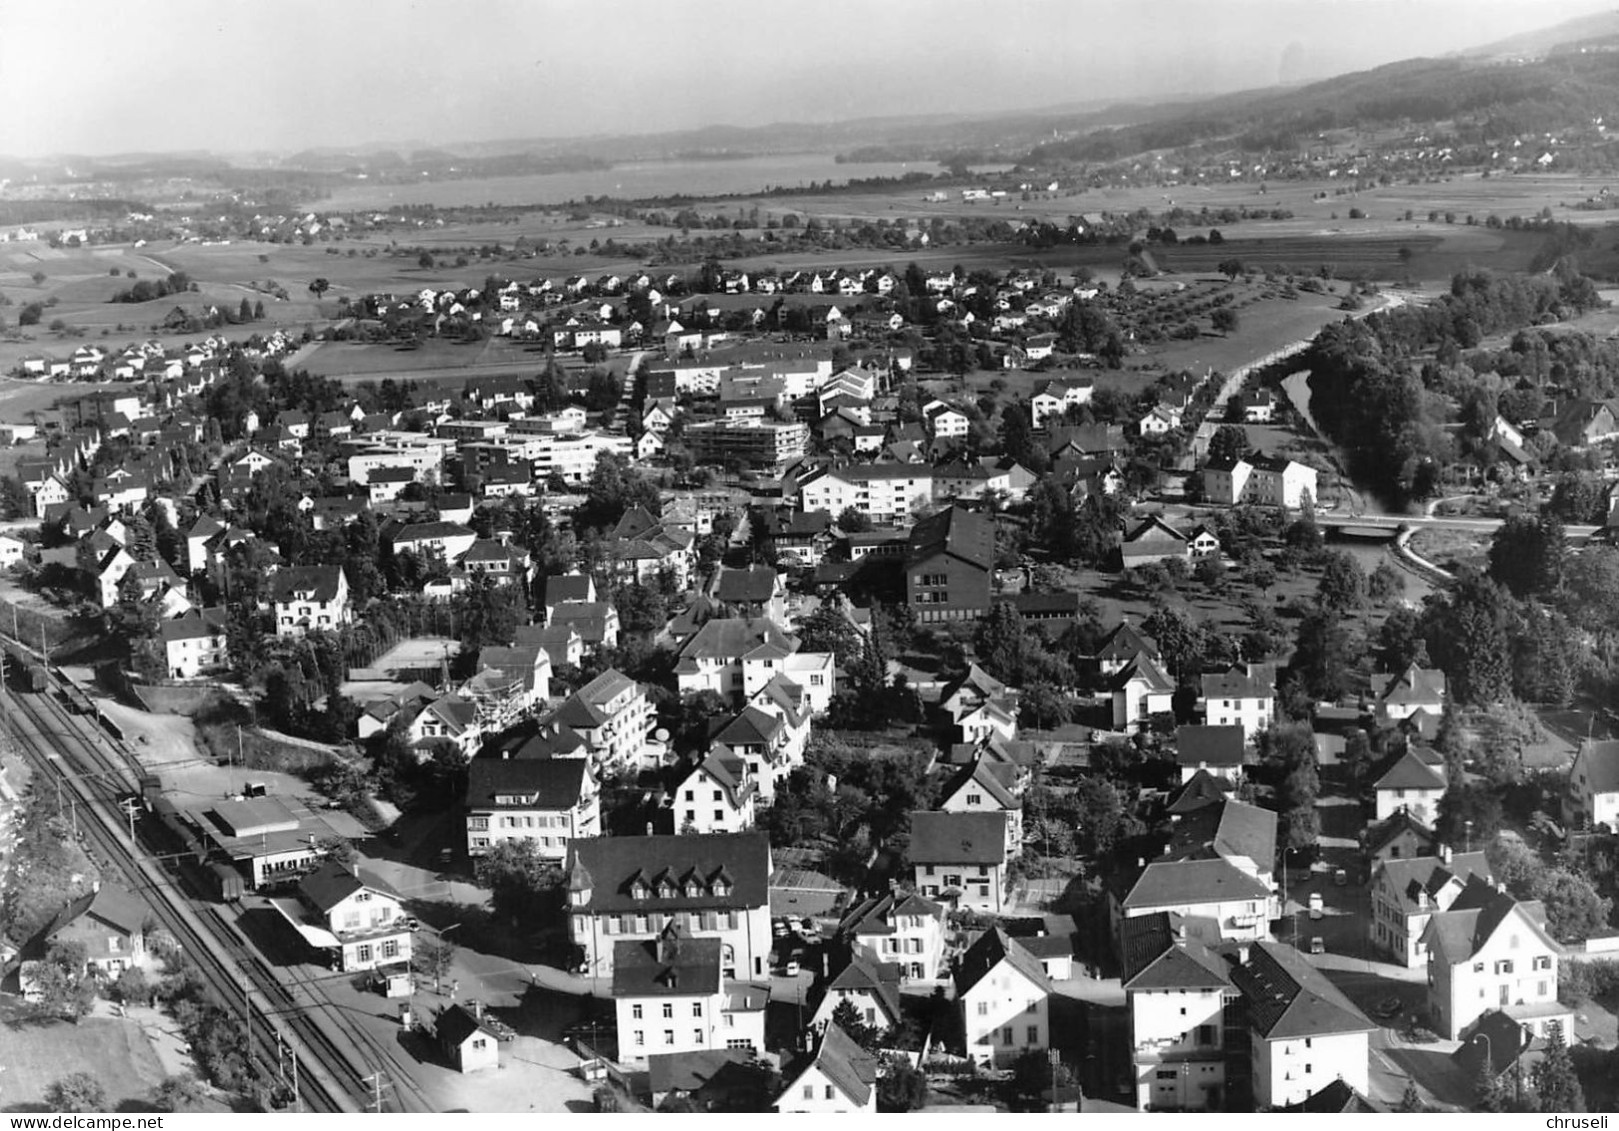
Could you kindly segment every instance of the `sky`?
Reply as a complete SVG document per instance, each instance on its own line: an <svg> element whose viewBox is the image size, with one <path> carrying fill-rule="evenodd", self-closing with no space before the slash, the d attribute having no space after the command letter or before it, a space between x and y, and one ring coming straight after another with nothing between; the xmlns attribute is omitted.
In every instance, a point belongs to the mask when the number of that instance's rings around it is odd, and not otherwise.
<svg viewBox="0 0 1619 1131"><path fill-rule="evenodd" d="M657 133L715 124L750 125L923 113L967 113L1242 89L1327 76L1418 55L1438 55L1611 8L1614 0L701 0L437 0L0 0L0 154L25 157L146 151L287 152L310 147Z"/></svg>

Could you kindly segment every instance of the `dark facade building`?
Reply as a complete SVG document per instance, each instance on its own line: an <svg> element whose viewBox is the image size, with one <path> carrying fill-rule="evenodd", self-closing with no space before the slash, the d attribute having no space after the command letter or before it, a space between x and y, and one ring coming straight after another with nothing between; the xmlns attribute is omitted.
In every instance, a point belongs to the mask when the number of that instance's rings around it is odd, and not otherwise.
<svg viewBox="0 0 1619 1131"><path fill-rule="evenodd" d="M918 622L973 619L986 615L991 609L991 574L994 558L994 525L991 519L954 506L917 523L911 530L906 565L906 599Z"/></svg>

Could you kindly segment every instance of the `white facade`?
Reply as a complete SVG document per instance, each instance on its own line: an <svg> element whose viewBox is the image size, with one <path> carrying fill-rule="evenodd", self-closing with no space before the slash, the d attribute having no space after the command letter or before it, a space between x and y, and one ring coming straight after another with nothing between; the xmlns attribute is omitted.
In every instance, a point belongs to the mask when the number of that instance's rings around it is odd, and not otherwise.
<svg viewBox="0 0 1619 1131"><path fill-rule="evenodd" d="M1357 1032L1279 1040L1267 1040L1255 1033L1252 1039L1253 1096L1255 1104L1274 1108L1299 1103L1339 1078L1363 1096L1369 1092L1369 1033Z"/></svg>
<svg viewBox="0 0 1619 1131"><path fill-rule="evenodd" d="M865 469L852 467L829 471L801 484L799 490L799 509L803 511L826 510L835 517L851 506L877 525L910 525L916 506L930 504L933 496L933 470L923 465L907 465L902 468Z"/></svg>
<svg viewBox="0 0 1619 1131"><path fill-rule="evenodd" d="M1128 994L1134 1052L1136 1105L1139 1110L1200 1110L1219 1106L1211 1100L1224 1089L1224 992L1219 988L1131 990Z"/></svg>
<svg viewBox="0 0 1619 1131"><path fill-rule="evenodd" d="M1043 1050L1049 1047L1049 994L1046 987L1036 984L1009 963L1003 961L964 993L960 999L968 1055L984 1067L1009 1067L1018 1055L1030 1049Z"/></svg>
<svg viewBox="0 0 1619 1131"><path fill-rule="evenodd" d="M1274 715L1275 707L1274 697L1247 696L1236 698L1209 698L1205 705L1205 720L1207 725L1216 726L1234 725L1243 727L1245 743L1252 743L1261 731L1267 730Z"/></svg>

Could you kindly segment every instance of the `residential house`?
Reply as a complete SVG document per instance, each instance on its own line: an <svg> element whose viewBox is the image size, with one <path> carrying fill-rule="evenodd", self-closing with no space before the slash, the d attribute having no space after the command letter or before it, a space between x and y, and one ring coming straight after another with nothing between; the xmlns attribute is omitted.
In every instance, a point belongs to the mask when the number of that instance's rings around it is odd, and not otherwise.
<svg viewBox="0 0 1619 1131"><path fill-rule="evenodd" d="M1250 663L1236 665L1224 672L1207 673L1202 676L1199 702L1208 726L1236 725L1243 729L1245 741L1251 744L1260 732L1268 729L1275 714L1276 697L1274 665Z"/></svg>
<svg viewBox="0 0 1619 1131"><path fill-rule="evenodd" d="M1445 708L1447 687L1445 673L1439 669L1425 669L1412 664L1402 673L1373 673L1370 677L1370 691L1367 706L1381 719L1391 723L1406 719L1420 710L1436 717L1442 715Z"/></svg>
<svg viewBox="0 0 1619 1131"><path fill-rule="evenodd" d="M810 1002L813 1010L808 1026L817 1030L831 1024L834 1011L843 1003L848 1003L855 1011L861 1023L879 1032L898 1029L903 1023L900 996L900 971L896 964L874 962L858 954L849 957L840 970L828 980L812 989Z"/></svg>
<svg viewBox="0 0 1619 1131"><path fill-rule="evenodd" d="M780 574L772 567L759 565L746 568L731 568L721 567L712 592L713 599L724 606L728 615L746 617L764 617L778 624L786 620L786 593Z"/></svg>
<svg viewBox="0 0 1619 1131"><path fill-rule="evenodd" d="M569 845L567 911L571 942L583 948L585 968L592 974L611 974L614 960L614 944L625 939L644 941L656 938L669 923L676 923L692 937L720 939L722 972L725 978L765 978L772 944L768 890L771 848L764 833L580 838Z"/></svg>
<svg viewBox="0 0 1619 1131"><path fill-rule="evenodd" d="M788 1081L776 1103L776 1111L783 1113L828 1114L874 1113L876 1109L878 1059L852 1040L838 1025L829 1024L819 1036L810 1055L789 1068L784 1077Z"/></svg>
<svg viewBox="0 0 1619 1131"><path fill-rule="evenodd" d="M1300 1103L1337 1080L1362 1095L1369 1090L1370 1058L1369 1035L1378 1028L1320 971L1292 946L1268 941L1256 941L1233 970L1230 978L1247 1003L1253 1102L1268 1108Z"/></svg>
<svg viewBox="0 0 1619 1131"><path fill-rule="evenodd" d="M469 765L464 801L467 853L475 858L508 841L529 841L541 857L562 863L575 839L600 835L600 790L587 758L517 758L474 758Z"/></svg>
<svg viewBox="0 0 1619 1131"><path fill-rule="evenodd" d="M908 853L916 889L925 897L952 903L958 908L998 915L1010 896L1007 883L1006 814L999 812L917 812L911 814L911 841Z"/></svg>
<svg viewBox="0 0 1619 1131"><path fill-rule="evenodd" d="M732 833L745 831L753 826L758 789L746 758L716 749L679 782L671 795L676 833L684 834Z"/></svg>
<svg viewBox="0 0 1619 1131"><path fill-rule="evenodd" d="M1604 825L1610 830L1619 830L1619 740L1593 740L1589 738L1583 741L1570 767L1567 793L1563 803L1564 818L1571 829L1597 829Z"/></svg>
<svg viewBox="0 0 1619 1131"><path fill-rule="evenodd" d="M222 606L209 608L193 609L176 618L160 621L159 634L164 646L166 669L172 679L192 679L224 670L229 666L227 650L227 609Z"/></svg>
<svg viewBox="0 0 1619 1131"><path fill-rule="evenodd" d="M955 988L963 1022L967 1055L982 1067L1007 1069L1018 1056L1030 1050L1043 1052L1051 1046L1049 1002L1052 987L1038 959L997 925L980 935L966 951L955 973Z"/></svg>
<svg viewBox="0 0 1619 1131"><path fill-rule="evenodd" d="M1068 409L1089 403L1093 397L1095 388L1094 381L1089 378L1069 378L1048 381L1031 397L1030 408L1033 427L1037 429L1044 427L1049 417L1065 415Z"/></svg>
<svg viewBox="0 0 1619 1131"><path fill-rule="evenodd" d="M1145 653L1138 653L1111 679L1112 721L1114 729L1124 731L1138 730L1154 716L1171 711L1176 684L1154 659Z"/></svg>
<svg viewBox="0 0 1619 1131"><path fill-rule="evenodd" d="M618 1034L618 1063L641 1066L652 1052L665 1055L722 1048L764 1050L764 1018L768 987L737 983L725 973L722 939L715 937L695 937L676 922L668 922L653 938L617 940L613 945L612 990Z"/></svg>
<svg viewBox="0 0 1619 1131"><path fill-rule="evenodd" d="M93 881L90 891L67 904L24 949L24 955L37 959L44 958L53 944L69 943L83 945L87 966L114 980L126 968L151 965L146 945L145 924L150 917L147 907L127 890L114 884Z"/></svg>
<svg viewBox="0 0 1619 1131"><path fill-rule="evenodd" d="M959 813L997 812L1005 815L1006 852L1007 858L1018 858L1023 852L1023 809L1021 799L1012 792L1017 780L1016 768L1000 763L992 763L981 753L968 765L963 767L941 790L938 807L942 812Z"/></svg>
<svg viewBox="0 0 1619 1131"><path fill-rule="evenodd" d="M1385 820L1368 825L1360 835L1361 854L1370 870L1374 870L1379 863L1390 860L1401 860L1437 855L1442 846L1433 828L1416 819L1407 809L1398 809Z"/></svg>
<svg viewBox="0 0 1619 1131"><path fill-rule="evenodd" d="M402 908L402 897L384 879L364 869L329 859L318 868L302 878L298 886L298 900L304 912L301 922L280 900L276 904L311 944L331 954L336 969L345 972L370 969L380 965L411 962L413 934Z"/></svg>
<svg viewBox="0 0 1619 1131"><path fill-rule="evenodd" d="M864 956L868 961L894 964L898 969L901 983L933 979L939 976L943 965L945 949L945 907L919 895L903 896L892 894L862 900L851 908L839 924L838 933L849 945L855 954Z"/></svg>
<svg viewBox="0 0 1619 1131"><path fill-rule="evenodd" d="M1446 789L1447 782L1442 758L1434 751L1413 746L1406 749L1374 783L1375 811L1374 821L1383 821L1399 810L1404 809L1420 822L1432 826L1437 822L1439 801Z"/></svg>
<svg viewBox="0 0 1619 1131"><path fill-rule="evenodd" d="M1370 880L1371 918L1367 926L1368 939L1375 949L1392 957L1397 963L1411 968L1426 967L1428 957L1423 938L1431 915L1449 910L1473 875L1491 883L1491 869L1482 851L1455 854L1447 847L1441 847L1437 855L1383 860L1374 867Z"/></svg>
<svg viewBox="0 0 1619 1131"><path fill-rule="evenodd" d="M571 695L542 722L542 729L567 728L579 736L590 753L594 767L606 771L636 768L653 749L650 738L655 722L652 706L643 685L610 668Z"/></svg>
<svg viewBox="0 0 1619 1131"><path fill-rule="evenodd" d="M1249 941L1267 937L1276 899L1273 886L1255 871L1260 862L1271 867L1271 861L1240 861L1215 853L1196 858L1149 862L1132 881L1122 876L1110 890L1110 915L1114 939L1121 939L1124 920L1165 911L1180 917L1187 934L1210 946L1233 941Z"/></svg>
<svg viewBox="0 0 1619 1131"><path fill-rule="evenodd" d="M828 710L835 687L835 668L832 654L800 652L797 640L781 631L772 621L760 618L716 617L707 621L680 647L675 664L676 685L682 696L705 689L742 703L752 699L771 680L783 675L803 689L813 714Z"/></svg>
<svg viewBox="0 0 1619 1131"><path fill-rule="evenodd" d="M1176 729L1176 759L1180 772L1180 780L1184 785L1201 770L1221 778L1234 786L1242 781L1246 760L1246 732L1241 725L1183 725Z"/></svg>
<svg viewBox="0 0 1619 1131"><path fill-rule="evenodd" d="M1164 435L1180 427L1182 419L1182 410L1174 405L1156 404L1137 420L1137 427L1141 436L1159 436Z"/></svg>
<svg viewBox="0 0 1619 1131"><path fill-rule="evenodd" d="M283 637L300 637L312 630L334 630L351 619L352 613L348 604L348 584L342 566L294 566L279 570L271 577L271 598L275 615L276 635Z"/></svg>
<svg viewBox="0 0 1619 1131"><path fill-rule="evenodd" d="M582 654L593 655L604 649L617 647L620 636L620 620L617 609L613 604L604 601L586 602L569 602L559 604L550 610L548 627L555 630L572 629L580 638Z"/></svg>
<svg viewBox="0 0 1619 1131"><path fill-rule="evenodd" d="M1226 1091L1225 1043L1226 1003L1236 996L1224 961L1197 939L1188 937L1180 918L1166 911L1126 919L1121 938L1122 980L1129 1017L1136 1106L1141 1111L1221 1110Z"/></svg>
<svg viewBox="0 0 1619 1131"><path fill-rule="evenodd" d="M824 510L836 517L852 506L878 526L909 525L916 508L930 505L933 497L933 473L930 467L918 464L866 464L814 471L798 480L795 491L800 511Z"/></svg>
<svg viewBox="0 0 1619 1131"><path fill-rule="evenodd" d="M1122 621L1104 637L1095 657L1100 673L1105 676L1116 676L1140 654L1156 661L1160 658L1156 644L1127 621Z"/></svg>
<svg viewBox="0 0 1619 1131"><path fill-rule="evenodd" d="M1203 472L1203 493L1208 502L1227 505L1248 504L1264 506L1297 508L1318 497L1316 469L1284 458L1251 453L1245 457L1230 457L1208 461Z"/></svg>
<svg viewBox="0 0 1619 1131"><path fill-rule="evenodd" d="M1538 1037L1547 1035L1550 1026L1558 1025L1565 1036L1573 1032L1573 1010L1558 1000L1558 964L1565 956L1564 948L1552 938L1547 928L1545 907L1538 901L1520 901L1475 873L1447 910L1432 914L1421 941L1428 954L1428 1008L1440 1037L1450 1040L1466 1039L1484 1013L1498 1008Z"/></svg>
<svg viewBox="0 0 1619 1131"><path fill-rule="evenodd" d="M1148 564L1162 562L1173 558L1190 559L1190 551L1187 535L1156 516L1149 516L1125 534L1120 545L1121 562L1125 569L1135 568Z"/></svg>
<svg viewBox="0 0 1619 1131"><path fill-rule="evenodd" d="M995 538L993 520L953 505L916 524L911 531L905 566L907 602L919 623L980 618L992 608L990 575L993 569Z"/></svg>

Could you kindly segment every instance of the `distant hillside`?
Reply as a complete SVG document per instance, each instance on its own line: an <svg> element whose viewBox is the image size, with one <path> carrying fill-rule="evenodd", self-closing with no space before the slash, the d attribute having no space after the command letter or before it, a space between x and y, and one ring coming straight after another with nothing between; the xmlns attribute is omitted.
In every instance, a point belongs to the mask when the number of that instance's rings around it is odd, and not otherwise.
<svg viewBox="0 0 1619 1131"><path fill-rule="evenodd" d="M1619 10L1569 20L1551 27L1521 34L1456 53L1461 57L1479 59L1535 58L1576 47L1580 44L1611 40L1619 36Z"/></svg>
<svg viewBox="0 0 1619 1131"><path fill-rule="evenodd" d="M1250 152L1292 148L1327 130L1400 126L1422 129L1441 127L1461 142L1484 141L1584 127L1597 116L1619 122L1619 54L1603 50L1587 54L1560 52L1534 62L1511 64L1457 57L1409 60L1288 90L1252 91L1205 100L1194 106L1144 108L1136 123L1118 128L1098 130L1035 147L1025 158L1030 165L1116 160L1146 151L1215 144Z"/></svg>

